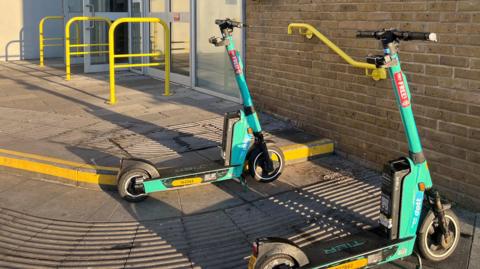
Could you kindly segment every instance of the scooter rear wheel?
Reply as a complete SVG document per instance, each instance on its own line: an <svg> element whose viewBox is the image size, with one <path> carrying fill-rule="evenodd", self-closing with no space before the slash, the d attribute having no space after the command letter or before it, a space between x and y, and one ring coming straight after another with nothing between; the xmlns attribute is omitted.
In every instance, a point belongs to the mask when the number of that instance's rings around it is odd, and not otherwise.
<svg viewBox="0 0 480 269"><path fill-rule="evenodd" d="M249 161L249 171L251 176L257 181L264 183L269 183L279 178L284 168L285 164L285 160L284 155L281 149L277 147L272 145L268 145L268 151L273 163L273 171L267 171L265 167L265 157L262 151L258 149L253 152L250 156Z"/></svg>
<svg viewBox="0 0 480 269"><path fill-rule="evenodd" d="M275 255L265 257L263 260L257 262L255 268L256 269L291 269L298 268L293 258L287 254L283 254L279 253L280 254L273 254Z"/></svg>
<svg viewBox="0 0 480 269"><path fill-rule="evenodd" d="M140 179L145 180L150 178L150 175L144 170L136 168L122 172L117 184L118 192L121 197L127 201L132 202L139 202L144 200L149 196L144 192L143 187L141 188L136 187L136 180Z"/></svg>
<svg viewBox="0 0 480 269"><path fill-rule="evenodd" d="M445 260L453 253L457 246L460 238L460 222L454 212L450 210L445 210L445 216L448 228L451 234L450 242L446 242L439 228L438 220L432 211L429 211L423 222L418 235L417 242L420 253L426 259L437 262Z"/></svg>

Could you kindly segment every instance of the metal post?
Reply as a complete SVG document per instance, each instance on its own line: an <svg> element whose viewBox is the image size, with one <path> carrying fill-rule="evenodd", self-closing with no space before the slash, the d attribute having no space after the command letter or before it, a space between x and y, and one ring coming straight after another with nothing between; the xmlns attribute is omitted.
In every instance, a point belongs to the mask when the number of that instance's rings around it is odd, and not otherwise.
<svg viewBox="0 0 480 269"><path fill-rule="evenodd" d="M159 19L159 23L163 26L164 30L165 50L165 84L164 95L166 96L170 96L170 74L171 70L170 65L171 52L170 45L170 30L167 25L166 23Z"/></svg>
<svg viewBox="0 0 480 269"><path fill-rule="evenodd" d="M43 27L45 19L44 17L40 22L39 25L39 56L40 64L39 62L40 67L44 67L44 36Z"/></svg>
<svg viewBox="0 0 480 269"><path fill-rule="evenodd" d="M110 90L110 104L113 105L116 103L115 86L115 57L114 50L114 32L118 24L118 20L113 23L109 30L109 70Z"/></svg>

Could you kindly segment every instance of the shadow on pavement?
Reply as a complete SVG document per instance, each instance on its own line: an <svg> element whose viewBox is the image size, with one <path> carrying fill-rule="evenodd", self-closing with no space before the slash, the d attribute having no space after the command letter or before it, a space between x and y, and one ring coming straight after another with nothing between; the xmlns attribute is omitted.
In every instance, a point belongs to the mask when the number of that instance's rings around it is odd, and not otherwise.
<svg viewBox="0 0 480 269"><path fill-rule="evenodd" d="M249 181L249 190L245 193L240 185L231 180L215 184L215 193L223 193L225 199L221 202L215 202L216 196L202 197L210 201L186 214L181 203L188 201L193 205L204 192L209 195L205 186L174 191L175 195L160 192L142 203L132 204L119 200L118 195L109 188L104 190L134 221L73 224L56 224L52 220L45 232L59 233L54 228L68 226L71 232L74 226L83 225L82 235L70 242L71 247L61 260L56 261L60 267L86 265L152 268L166 267L175 268L246 268L246 258L250 253L250 242L260 236L277 236L290 238L298 244L304 246L320 240L326 240L351 234L376 225L378 216L380 176L372 171L334 156L311 161L312 166L302 170L297 166L288 167L282 180L266 185ZM158 141L156 134L160 129L167 135L189 137L192 133L172 130L107 109L38 85L16 81L33 91L40 91L59 97L86 108L85 112L154 141ZM174 152L183 153L175 145L167 143L161 145ZM434 266L434 268L453 268L450 260ZM197 137L197 143L212 144L208 138ZM15 255L15 248L0 255ZM98 114L93 111L110 110L105 114ZM157 101L165 101L165 97L155 96ZM41 239L43 235L39 233L26 241L37 237ZM79 152L79 148L69 148L73 153ZM302 183L305 175L309 176L308 182ZM455 268L467 268L462 266L457 262ZM176 164L181 163L181 159L171 161ZM465 248L469 245L465 238ZM87 157L85 162L92 163ZM117 158L111 155L106 158ZM212 112L219 113L213 108Z"/></svg>

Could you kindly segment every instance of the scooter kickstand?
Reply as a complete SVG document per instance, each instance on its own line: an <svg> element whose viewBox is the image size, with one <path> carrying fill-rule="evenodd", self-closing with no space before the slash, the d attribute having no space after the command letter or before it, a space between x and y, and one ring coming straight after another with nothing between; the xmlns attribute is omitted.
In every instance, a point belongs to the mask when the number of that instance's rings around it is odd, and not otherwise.
<svg viewBox="0 0 480 269"><path fill-rule="evenodd" d="M421 269L423 268L421 256L415 251L413 252L416 257L417 257L418 265L416 265L416 269Z"/></svg>
<svg viewBox="0 0 480 269"><path fill-rule="evenodd" d="M234 179L239 182L241 184L243 191L243 192L247 192L248 190L248 185L246 180L244 179L246 178L241 177L239 178Z"/></svg>
<svg viewBox="0 0 480 269"><path fill-rule="evenodd" d="M240 180L241 184L243 188L243 192L247 192L248 190L248 186L247 181L243 178L241 179Z"/></svg>

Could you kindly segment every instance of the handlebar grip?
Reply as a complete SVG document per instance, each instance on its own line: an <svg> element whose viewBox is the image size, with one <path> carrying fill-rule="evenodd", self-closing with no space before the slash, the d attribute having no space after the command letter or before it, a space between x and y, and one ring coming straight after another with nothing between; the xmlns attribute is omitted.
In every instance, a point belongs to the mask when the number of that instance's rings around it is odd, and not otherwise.
<svg viewBox="0 0 480 269"><path fill-rule="evenodd" d="M425 32L407 32L409 37L409 40L417 40L430 41L437 42L437 38L435 33Z"/></svg>
<svg viewBox="0 0 480 269"><path fill-rule="evenodd" d="M430 41L437 42L437 38L435 33L425 32L411 32L405 31L407 32L399 32L397 35L402 39L407 41L409 40L413 40Z"/></svg>
<svg viewBox="0 0 480 269"><path fill-rule="evenodd" d="M376 38L376 33L378 32L374 31L357 31L356 37L359 38Z"/></svg>
<svg viewBox="0 0 480 269"><path fill-rule="evenodd" d="M419 32L405 32L403 33L404 39L409 40L428 40L429 33Z"/></svg>
<svg viewBox="0 0 480 269"><path fill-rule="evenodd" d="M359 38L373 38L380 39L384 38L389 34L393 34L393 37L397 39L406 41L411 40L415 40L430 41L437 42L437 36L435 33L425 32L419 32L399 31L395 30L391 31L387 30L381 31L358 31L356 37Z"/></svg>

